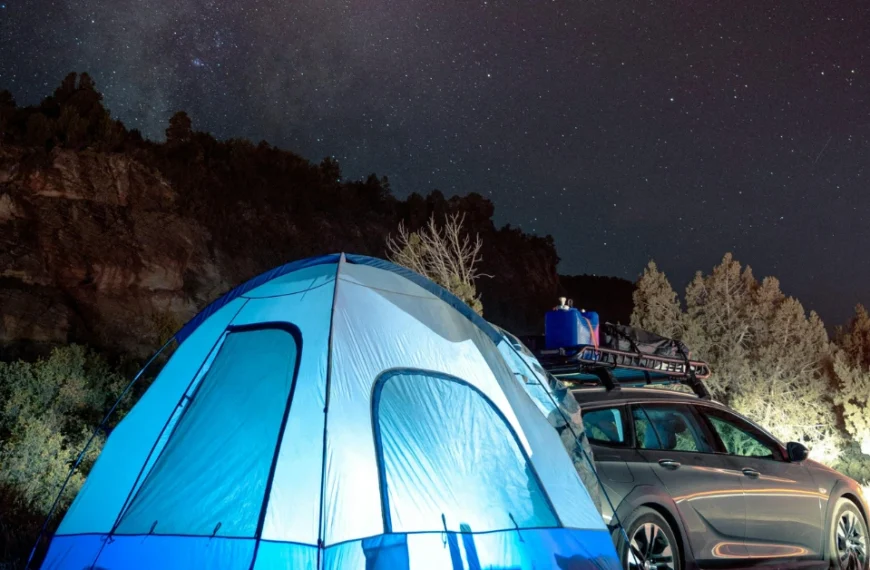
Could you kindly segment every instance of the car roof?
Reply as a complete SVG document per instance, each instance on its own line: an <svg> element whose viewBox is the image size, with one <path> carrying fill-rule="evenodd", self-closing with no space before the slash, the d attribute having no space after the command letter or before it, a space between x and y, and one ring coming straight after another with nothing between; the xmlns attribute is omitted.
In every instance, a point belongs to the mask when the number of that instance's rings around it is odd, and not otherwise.
<svg viewBox="0 0 870 570"><path fill-rule="evenodd" d="M616 390L608 390L603 387L571 388L571 393L580 404L610 403L626 403L632 401L646 401L655 400L679 402L697 402L701 401L699 397L695 395L667 388L638 388L622 387ZM703 400L715 404L719 403L711 400Z"/></svg>

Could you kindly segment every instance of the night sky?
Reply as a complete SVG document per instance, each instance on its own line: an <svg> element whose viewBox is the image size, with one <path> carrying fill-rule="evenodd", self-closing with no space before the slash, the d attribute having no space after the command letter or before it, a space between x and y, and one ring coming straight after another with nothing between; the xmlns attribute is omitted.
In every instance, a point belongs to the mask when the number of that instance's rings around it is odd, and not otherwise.
<svg viewBox="0 0 870 570"><path fill-rule="evenodd" d="M197 128L218 136L263 139L314 160L333 154L347 176L388 175L397 196L438 188L448 195L475 191L490 197L496 205L496 222L555 237L563 273L594 273L634 279L653 257L681 293L696 269L708 271L730 250L759 276L777 275L785 291L819 312L829 326L847 321L856 302L870 303L870 5L865 1L759 1L537 0L531 1L355 0L0 0L0 88L9 88L20 104L34 103L52 91L69 71L90 72L113 114L151 138L162 139L169 115L186 109Z"/></svg>

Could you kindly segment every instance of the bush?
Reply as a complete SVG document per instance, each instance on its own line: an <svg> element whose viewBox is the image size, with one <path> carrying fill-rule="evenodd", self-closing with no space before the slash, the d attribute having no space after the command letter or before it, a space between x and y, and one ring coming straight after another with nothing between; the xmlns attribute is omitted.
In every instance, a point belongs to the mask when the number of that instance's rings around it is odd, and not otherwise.
<svg viewBox="0 0 870 570"><path fill-rule="evenodd" d="M870 485L870 455L862 453L858 445L853 443L842 452L838 460L833 467L844 474L854 479L865 486Z"/></svg>
<svg viewBox="0 0 870 570"><path fill-rule="evenodd" d="M0 502L0 535L2 563L10 567L23 563L74 462L105 414L120 394L126 383L120 373L98 354L82 346L72 345L54 350L49 357L32 363L21 361L0 364ZM95 439L60 500L51 526L56 525L82 485L89 470L102 448L103 435ZM129 404L117 413L113 423L117 423Z"/></svg>

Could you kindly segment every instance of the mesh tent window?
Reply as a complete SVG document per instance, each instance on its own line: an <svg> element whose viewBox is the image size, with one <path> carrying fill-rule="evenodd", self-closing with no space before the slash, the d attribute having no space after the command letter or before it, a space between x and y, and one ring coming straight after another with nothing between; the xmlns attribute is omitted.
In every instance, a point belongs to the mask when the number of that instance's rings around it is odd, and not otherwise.
<svg viewBox="0 0 870 570"><path fill-rule="evenodd" d="M263 326L230 332L183 412L154 465L135 494L117 529L118 534L162 534L194 536L254 537L258 531L282 429L291 401L301 347L296 332L288 328Z"/></svg>
<svg viewBox="0 0 870 570"><path fill-rule="evenodd" d="M373 415L386 532L410 533L439 531L486 532L519 528L539 528L560 526L555 512L517 436L493 403L474 387L459 379L423 371L409 370L391 372L379 378L374 388Z"/></svg>

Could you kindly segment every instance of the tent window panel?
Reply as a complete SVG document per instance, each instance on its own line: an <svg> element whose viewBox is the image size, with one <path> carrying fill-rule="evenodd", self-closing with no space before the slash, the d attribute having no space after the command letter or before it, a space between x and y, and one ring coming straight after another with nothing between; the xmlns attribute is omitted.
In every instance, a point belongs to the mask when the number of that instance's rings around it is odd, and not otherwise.
<svg viewBox="0 0 870 570"><path fill-rule="evenodd" d="M558 526L558 521L536 475L510 426L481 393L460 380L417 372L404 372L382 377L377 384L375 398L375 427L381 473L381 482L387 532L415 532L444 530L481 532L507 529Z"/></svg>
<svg viewBox="0 0 870 570"><path fill-rule="evenodd" d="M299 347L295 336L286 330L277 328L260 328L229 333L189 405L126 513L118 529L121 534L155 533L212 536L251 537L255 535L282 422L295 377Z"/></svg>

